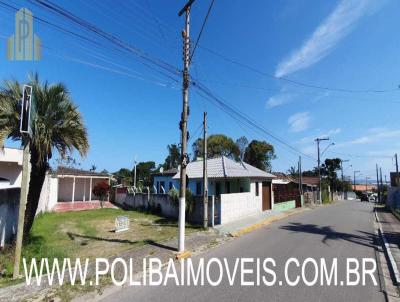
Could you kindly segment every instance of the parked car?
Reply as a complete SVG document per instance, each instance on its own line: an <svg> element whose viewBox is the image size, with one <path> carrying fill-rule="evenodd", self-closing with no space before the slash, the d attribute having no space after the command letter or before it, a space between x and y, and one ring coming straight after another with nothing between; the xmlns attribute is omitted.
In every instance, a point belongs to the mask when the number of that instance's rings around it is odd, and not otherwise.
<svg viewBox="0 0 400 302"><path fill-rule="evenodd" d="M363 202L364 201L369 202L369 198L367 193L362 193L361 196L361 201Z"/></svg>

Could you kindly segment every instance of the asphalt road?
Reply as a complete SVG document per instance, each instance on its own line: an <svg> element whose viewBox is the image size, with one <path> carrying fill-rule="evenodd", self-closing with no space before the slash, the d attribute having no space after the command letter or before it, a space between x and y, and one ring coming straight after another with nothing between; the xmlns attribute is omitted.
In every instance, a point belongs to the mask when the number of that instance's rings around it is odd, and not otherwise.
<svg viewBox="0 0 400 302"><path fill-rule="evenodd" d="M193 302L200 301L304 301L385 301L377 274L374 275L379 285L375 286L367 275L365 286L340 286L340 281L346 281L346 258L355 258L360 259L360 265L362 258L375 258L373 218L373 204L354 201L343 201L333 205L324 207L298 214L285 219L226 243L201 255L194 257L193 261L198 261L200 256L206 260L215 257L220 259L227 258L233 269L235 258L245 257L262 258L272 257L276 262L276 272L277 280L284 280L284 267L287 260L294 256L301 262L308 257L312 257L319 263L323 257L329 265L334 258L338 258L338 286L320 286L319 282L315 285L310 287L305 285L301 280L297 286L291 287L284 282L281 287L277 281L273 287L266 287L262 282L260 286L241 286L237 283L233 286L228 285L228 280L225 276L220 286L213 287L209 285L203 286L177 286L170 281L167 286L147 287L126 287L104 299L104 301L189 301ZM297 269L293 265L289 271L289 277L293 280L297 275L301 275L301 269ZM312 266L307 266L306 276L310 281L314 275ZM213 280L217 279L217 268L212 273Z"/></svg>

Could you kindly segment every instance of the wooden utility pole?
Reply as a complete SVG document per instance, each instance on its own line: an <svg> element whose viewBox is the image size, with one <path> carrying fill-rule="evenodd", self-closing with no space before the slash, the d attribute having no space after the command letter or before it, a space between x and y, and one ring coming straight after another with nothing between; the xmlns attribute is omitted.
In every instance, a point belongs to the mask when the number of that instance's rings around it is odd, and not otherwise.
<svg viewBox="0 0 400 302"><path fill-rule="evenodd" d="M341 158L340 162L341 166L341 178L342 186L341 184L342 190L342 194L344 199L345 194L344 193L344 177L343 166L343 162L349 162L349 160L342 160Z"/></svg>
<svg viewBox="0 0 400 302"><path fill-rule="evenodd" d="M381 195L383 198L383 190L382 175L382 169L380 166L380 187Z"/></svg>
<svg viewBox="0 0 400 302"><path fill-rule="evenodd" d="M18 221L17 234L15 250L14 261L13 279L19 279L19 273L20 263L22 248L23 236L24 224L24 220L26 207L28 194L29 182L30 174L29 176L30 146L29 139L25 139L23 153L23 159L22 174L20 198Z"/></svg>
<svg viewBox="0 0 400 302"><path fill-rule="evenodd" d="M18 220L16 244L15 249L14 262L13 279L19 278L19 270L22 250L23 240L24 222L26 206L27 202L30 177L30 168L29 164L30 160L30 141L32 134L30 124L31 126L31 115L32 101L33 87L28 85L24 85L21 103L20 126L20 131L22 138L24 148L23 151L23 159L22 174Z"/></svg>
<svg viewBox="0 0 400 302"><path fill-rule="evenodd" d="M317 138L314 140L318 143L317 144L318 159L317 160L318 164L318 168L319 186L319 201L321 205L322 203L322 194L321 177L320 160L320 141L327 140L329 140L329 138Z"/></svg>
<svg viewBox="0 0 400 302"><path fill-rule="evenodd" d="M208 227L208 187L207 166L207 120L206 122L207 116L207 112L204 112L203 129L203 203L204 207L203 211L204 220L203 227L206 228Z"/></svg>
<svg viewBox="0 0 400 302"><path fill-rule="evenodd" d="M398 161L397 152L395 155L396 171L396 179L397 187L400 187L400 179L399 174Z"/></svg>
<svg viewBox="0 0 400 302"><path fill-rule="evenodd" d="M381 202L381 187L379 183L378 167L377 163L376 165L376 173L377 181L378 197L378 201Z"/></svg>
<svg viewBox="0 0 400 302"><path fill-rule="evenodd" d="M189 91L189 82L190 84L189 73L190 47L190 10L194 0L189 0L177 15L181 16L185 12L185 28L182 32L183 42L183 86L182 90L183 100L183 105L180 124L181 136L181 154L180 177L179 209L179 235L178 252L183 252L185 249L185 213L186 191L186 167L188 163L187 144L188 135L187 128L188 113Z"/></svg>

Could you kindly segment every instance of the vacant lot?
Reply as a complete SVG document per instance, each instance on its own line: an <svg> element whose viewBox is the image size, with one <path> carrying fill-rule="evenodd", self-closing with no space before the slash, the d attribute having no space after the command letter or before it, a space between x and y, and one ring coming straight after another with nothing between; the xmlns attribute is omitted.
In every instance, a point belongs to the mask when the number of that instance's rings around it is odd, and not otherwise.
<svg viewBox="0 0 400 302"><path fill-rule="evenodd" d="M177 236L177 222L154 215L135 211L125 211L118 209L99 209L78 212L56 213L48 213L38 216L35 221L31 234L29 243L24 246L23 256L29 259L34 258L60 258L69 257L74 258L78 257L82 258L107 257L148 244L156 243ZM0 278L0 287L12 274L12 249L9 248L0 253L0 272L6 268L6 278ZM114 232L115 217L122 215L129 217L130 223L130 230L118 233ZM200 229L194 226L188 225L187 232L192 232Z"/></svg>

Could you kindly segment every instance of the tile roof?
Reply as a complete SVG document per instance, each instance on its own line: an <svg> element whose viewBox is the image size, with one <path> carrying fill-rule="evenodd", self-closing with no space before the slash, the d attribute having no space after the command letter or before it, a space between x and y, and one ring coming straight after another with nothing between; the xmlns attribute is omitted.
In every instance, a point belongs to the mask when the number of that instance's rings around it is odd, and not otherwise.
<svg viewBox="0 0 400 302"><path fill-rule="evenodd" d="M207 160L207 170L208 178L238 178L242 177L259 178L263 178L270 179L275 178L275 176L267 172L261 170L246 163L242 162L236 162L224 156L210 159ZM197 160L199 161L190 162L186 169L187 174L189 178L203 178L203 160ZM178 180L180 176L178 172L173 178Z"/></svg>
<svg viewBox="0 0 400 302"><path fill-rule="evenodd" d="M60 166L56 169L58 170L54 173L57 175L66 175L85 176L103 176L101 177L108 176L106 177L110 176L106 173L103 173L99 172L89 171L78 169Z"/></svg>

